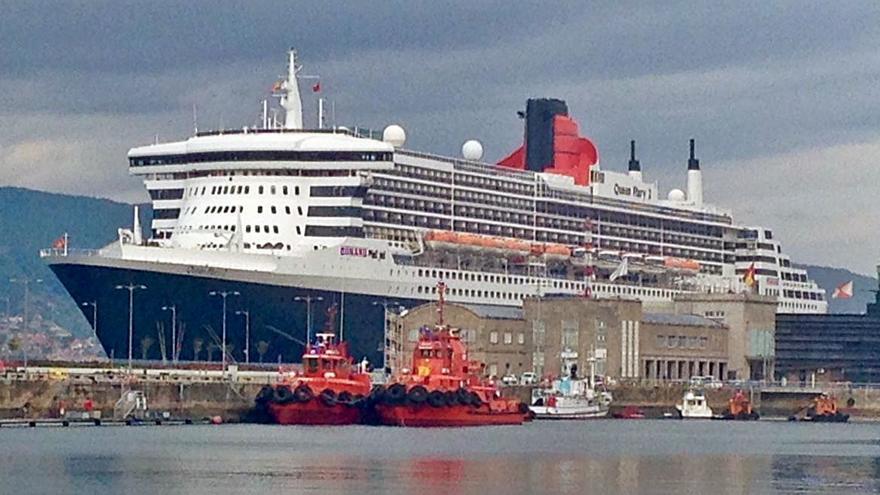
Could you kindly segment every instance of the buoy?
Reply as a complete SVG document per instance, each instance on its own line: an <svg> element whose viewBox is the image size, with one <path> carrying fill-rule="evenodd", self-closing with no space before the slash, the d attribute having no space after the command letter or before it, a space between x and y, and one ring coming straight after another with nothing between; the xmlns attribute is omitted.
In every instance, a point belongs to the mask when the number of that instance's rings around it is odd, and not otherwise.
<svg viewBox="0 0 880 495"><path fill-rule="evenodd" d="M210 421L211 421L211 424L215 425L219 425L223 423L223 421L221 417L219 416L213 416Z"/></svg>

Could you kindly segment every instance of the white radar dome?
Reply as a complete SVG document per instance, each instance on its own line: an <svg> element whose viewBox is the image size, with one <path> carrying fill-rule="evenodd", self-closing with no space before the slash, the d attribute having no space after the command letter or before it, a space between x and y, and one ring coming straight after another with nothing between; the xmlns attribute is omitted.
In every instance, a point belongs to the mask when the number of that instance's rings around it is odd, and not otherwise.
<svg viewBox="0 0 880 495"><path fill-rule="evenodd" d="M462 146L462 155L466 160L477 161L482 159L484 150L482 145L479 141L475 140L467 140Z"/></svg>
<svg viewBox="0 0 880 495"><path fill-rule="evenodd" d="M668 194L668 200L676 202L681 202L685 201L685 194L682 190L678 189L671 189Z"/></svg>
<svg viewBox="0 0 880 495"><path fill-rule="evenodd" d="M406 140L406 134L404 129L398 125L394 124L386 127L383 132L383 141L397 148L403 146Z"/></svg>

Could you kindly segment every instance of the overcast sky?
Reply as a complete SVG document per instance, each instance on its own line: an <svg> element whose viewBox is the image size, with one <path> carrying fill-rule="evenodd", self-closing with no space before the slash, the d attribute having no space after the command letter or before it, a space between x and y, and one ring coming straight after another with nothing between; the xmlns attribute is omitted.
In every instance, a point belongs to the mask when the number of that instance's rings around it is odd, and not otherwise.
<svg viewBox="0 0 880 495"><path fill-rule="evenodd" d="M516 114L529 96L564 98L585 133L597 144L604 169L625 169L629 139L636 139L645 176L665 189L684 186L688 139L694 137L703 167L706 200L732 211L739 222L771 226L797 261L840 266L872 274L880 245L880 12L880 2L600 2L373 2L134 2L114 1L51 2L0 0L0 184L134 201L148 199L140 182L128 177L125 154L131 146L187 137L192 132L194 104L200 129L254 125L271 84L285 69L285 49L296 46L308 73L320 75L325 96L334 101L336 123L377 128L396 122L407 128L409 148L457 156L462 142L475 137L484 143L487 160L495 161L520 144L523 130ZM305 90L306 122L314 124L314 97Z"/></svg>

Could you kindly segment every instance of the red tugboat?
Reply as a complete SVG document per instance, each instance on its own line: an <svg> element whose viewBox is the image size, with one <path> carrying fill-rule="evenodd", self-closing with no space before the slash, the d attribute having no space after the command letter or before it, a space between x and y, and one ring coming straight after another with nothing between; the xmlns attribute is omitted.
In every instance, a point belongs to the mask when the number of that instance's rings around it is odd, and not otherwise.
<svg viewBox="0 0 880 495"><path fill-rule="evenodd" d="M474 361L468 361L467 348L460 338L458 329L443 324L443 309L445 285L441 283L437 287L440 295L438 305L439 323L432 329L422 328L414 353L411 370L405 370L393 377L388 388L375 387L370 397L379 424L398 426L439 427L479 426L486 425L519 425L529 418L528 406L517 400L502 398L493 383L484 380L479 376L480 364Z"/></svg>
<svg viewBox="0 0 880 495"><path fill-rule="evenodd" d="M336 309L332 306L328 311L328 326L324 333L316 334L317 342L307 346L303 359L303 372L293 375L274 387L264 386L256 398L257 406L262 406L274 423L286 425L341 425L361 423L364 398L370 393L371 383L369 375L363 370L356 369L344 343L336 344L334 334L327 330L332 329Z"/></svg>

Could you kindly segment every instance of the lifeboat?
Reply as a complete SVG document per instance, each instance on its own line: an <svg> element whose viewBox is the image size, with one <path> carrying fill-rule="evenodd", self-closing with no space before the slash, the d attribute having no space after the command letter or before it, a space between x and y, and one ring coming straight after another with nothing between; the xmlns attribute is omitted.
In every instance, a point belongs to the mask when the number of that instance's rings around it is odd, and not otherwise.
<svg viewBox="0 0 880 495"><path fill-rule="evenodd" d="M286 375L284 380L275 386L264 386L256 397L257 407L263 409L274 423L285 425L339 425L361 423L363 407L371 389L371 379L364 366L355 366L345 343L336 343L334 334L330 332L316 334L317 343L308 345L303 356L303 372ZM335 320L335 306L328 310L328 328L332 328Z"/></svg>
<svg viewBox="0 0 880 495"><path fill-rule="evenodd" d="M700 269L700 264L696 260L671 257L665 257L663 263L665 267L675 270L694 272L698 272Z"/></svg>
<svg viewBox="0 0 880 495"><path fill-rule="evenodd" d="M721 419L730 420L755 420L759 419L759 414L753 410L752 405L750 401L741 390L737 390L728 402L728 409L722 414Z"/></svg>
<svg viewBox="0 0 880 495"><path fill-rule="evenodd" d="M438 230L431 230L424 234L424 241L430 246L436 248L471 250L492 250L507 253L542 255L550 257L567 258L572 255L571 248L563 244L540 243L534 243L514 238Z"/></svg>
<svg viewBox="0 0 880 495"><path fill-rule="evenodd" d="M479 363L467 360L467 348L461 340L457 329L441 324L432 329L423 328L414 352L411 370L406 370L394 376L387 387L375 386L370 397L379 424L395 426L432 427L452 427L498 425L519 425L529 418L528 406L517 400L502 398L494 383L482 379L474 372L480 369Z"/></svg>

